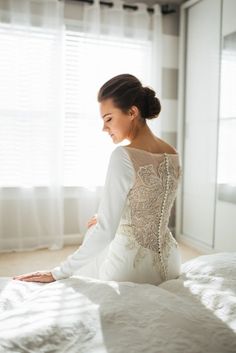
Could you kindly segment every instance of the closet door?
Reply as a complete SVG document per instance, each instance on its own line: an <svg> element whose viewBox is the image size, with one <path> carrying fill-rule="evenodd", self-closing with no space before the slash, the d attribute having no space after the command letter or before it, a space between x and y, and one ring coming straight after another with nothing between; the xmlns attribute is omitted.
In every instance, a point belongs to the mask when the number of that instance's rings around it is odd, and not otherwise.
<svg viewBox="0 0 236 353"><path fill-rule="evenodd" d="M184 169L183 184L182 235L204 247L209 248L213 248L214 221L215 202L217 147L218 92L219 82L219 68L221 1L203 0L190 7L188 10L187 22L186 65L185 116L183 165Z"/></svg>
<svg viewBox="0 0 236 353"><path fill-rule="evenodd" d="M236 251L236 19L236 0L223 0L222 25L222 41L221 64L221 78L220 101L219 128L218 166L217 189L216 212L215 241L215 249L222 251Z"/></svg>

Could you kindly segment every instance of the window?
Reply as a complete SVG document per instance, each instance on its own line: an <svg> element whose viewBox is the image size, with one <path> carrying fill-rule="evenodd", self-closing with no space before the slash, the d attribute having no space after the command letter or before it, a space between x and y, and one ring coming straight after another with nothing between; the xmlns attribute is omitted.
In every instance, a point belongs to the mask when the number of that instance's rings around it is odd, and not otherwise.
<svg viewBox="0 0 236 353"><path fill-rule="evenodd" d="M62 159L63 173L62 182L64 186L74 186L103 185L109 155L115 146L110 139L102 130L102 121L99 115L97 99L97 91L104 82L116 74L129 73L136 75L145 83L150 81L151 65L151 42L132 39L119 38L108 36L98 36L84 33L68 25L64 33L64 39L60 44L52 31L33 27L30 32L22 27L12 27L6 24L0 24L0 31L1 54L0 59L0 115L0 161L1 165L0 186L6 187L19 186L44 186L49 185L53 166L52 157L56 154ZM51 136L53 125L58 128L56 119L51 119L51 112L55 113L58 108L58 123L61 124L60 115L63 111L63 116L61 129L63 137ZM63 81L63 104L59 101L55 101L54 91L58 89ZM63 49L63 61L57 59ZM62 72L62 81L60 76L58 72Z"/></svg>
<svg viewBox="0 0 236 353"><path fill-rule="evenodd" d="M53 31L34 27L30 30L21 26L12 26L8 24L0 24L0 78L0 160L1 169L0 176L0 186L7 187L17 186L48 185L51 165L52 145L53 147L51 132L55 123L51 117L56 105L54 91L58 85L59 80L57 62L58 53L57 38Z"/></svg>

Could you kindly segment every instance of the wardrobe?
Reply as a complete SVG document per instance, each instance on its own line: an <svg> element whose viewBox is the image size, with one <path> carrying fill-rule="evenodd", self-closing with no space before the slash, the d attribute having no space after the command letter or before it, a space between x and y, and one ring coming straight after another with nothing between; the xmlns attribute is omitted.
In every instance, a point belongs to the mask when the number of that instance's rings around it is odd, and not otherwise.
<svg viewBox="0 0 236 353"><path fill-rule="evenodd" d="M236 19L236 0L195 0L186 2L181 6L180 33L180 52L179 56L180 68L179 81L178 140L177 145L181 156L182 170L182 181L177 198L176 209L176 235L177 239L205 253L223 251L236 251Z"/></svg>

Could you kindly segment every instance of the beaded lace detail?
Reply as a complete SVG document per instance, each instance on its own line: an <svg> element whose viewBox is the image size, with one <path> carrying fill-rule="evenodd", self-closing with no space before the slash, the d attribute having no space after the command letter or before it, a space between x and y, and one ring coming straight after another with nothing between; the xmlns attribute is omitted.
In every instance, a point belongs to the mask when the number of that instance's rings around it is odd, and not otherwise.
<svg viewBox="0 0 236 353"><path fill-rule="evenodd" d="M132 249L138 249L134 261L134 266L137 266L147 254L151 252L153 265L158 267L162 280L166 280L168 276L168 259L171 248L178 245L168 227L168 223L171 209L176 196L179 179L181 175L181 170L178 155L158 154L154 154L139 150L127 148L130 157L134 167L136 176L135 182L128 195L127 203L118 229L118 233L128 236L127 248Z"/></svg>

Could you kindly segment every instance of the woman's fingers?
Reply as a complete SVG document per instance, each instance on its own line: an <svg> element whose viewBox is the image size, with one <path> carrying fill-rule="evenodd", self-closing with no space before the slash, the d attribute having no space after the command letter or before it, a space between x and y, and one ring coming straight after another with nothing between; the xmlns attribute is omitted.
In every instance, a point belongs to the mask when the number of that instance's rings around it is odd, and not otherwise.
<svg viewBox="0 0 236 353"><path fill-rule="evenodd" d="M88 224L88 228L91 227L91 226L96 224L98 222L95 220L93 221L89 221Z"/></svg>
<svg viewBox="0 0 236 353"><path fill-rule="evenodd" d="M31 278L35 277L39 275L39 272L35 272L31 273L20 275L13 277L13 279L16 279L20 280L24 279Z"/></svg>
<svg viewBox="0 0 236 353"><path fill-rule="evenodd" d="M92 227L91 226L96 224L97 222L97 216L96 215L94 216L89 220L87 224L88 228Z"/></svg>

